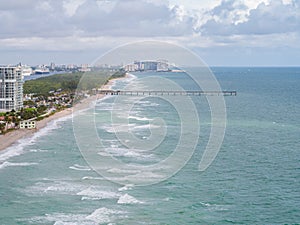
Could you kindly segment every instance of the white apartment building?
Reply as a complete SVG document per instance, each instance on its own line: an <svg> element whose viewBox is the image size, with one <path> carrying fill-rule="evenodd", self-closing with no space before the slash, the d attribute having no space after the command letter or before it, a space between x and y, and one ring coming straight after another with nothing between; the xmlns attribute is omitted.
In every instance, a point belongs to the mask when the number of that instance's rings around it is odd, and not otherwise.
<svg viewBox="0 0 300 225"><path fill-rule="evenodd" d="M27 120L25 121L20 121L20 129L35 129L36 127L36 121L34 120Z"/></svg>
<svg viewBox="0 0 300 225"><path fill-rule="evenodd" d="M21 109L23 106L23 81L22 68L18 66L0 66L0 111L9 111L13 110L13 109L17 111Z"/></svg>

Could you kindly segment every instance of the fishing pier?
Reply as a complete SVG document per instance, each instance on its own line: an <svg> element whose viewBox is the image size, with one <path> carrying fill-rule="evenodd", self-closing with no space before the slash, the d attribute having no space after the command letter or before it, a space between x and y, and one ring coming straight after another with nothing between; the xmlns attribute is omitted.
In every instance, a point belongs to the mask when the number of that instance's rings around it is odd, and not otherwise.
<svg viewBox="0 0 300 225"><path fill-rule="evenodd" d="M192 90L188 91L182 90L184 91L174 91L160 90L162 91L155 90L149 91L151 90L98 90L97 92L98 94L107 95L116 95L137 96L146 96L144 95L151 96L161 96L165 95L182 96L236 96L238 92L234 91L194 91Z"/></svg>

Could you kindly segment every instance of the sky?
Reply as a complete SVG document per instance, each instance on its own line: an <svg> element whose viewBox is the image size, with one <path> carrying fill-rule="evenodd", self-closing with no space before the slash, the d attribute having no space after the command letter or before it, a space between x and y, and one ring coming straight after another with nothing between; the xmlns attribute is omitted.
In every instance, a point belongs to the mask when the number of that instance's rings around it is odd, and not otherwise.
<svg viewBox="0 0 300 225"><path fill-rule="evenodd" d="M204 62L210 66L300 66L300 0L20 0L0 0L0 65L22 63L32 65L54 63L58 64L83 63L90 63L106 52L119 46L137 41L151 40L164 41L182 46L194 52L201 57Z"/></svg>

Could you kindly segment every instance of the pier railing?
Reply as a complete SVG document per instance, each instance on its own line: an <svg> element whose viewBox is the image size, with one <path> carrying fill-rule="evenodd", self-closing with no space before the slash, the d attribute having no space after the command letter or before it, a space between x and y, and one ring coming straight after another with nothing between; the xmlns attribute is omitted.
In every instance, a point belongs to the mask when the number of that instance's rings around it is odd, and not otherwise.
<svg viewBox="0 0 300 225"><path fill-rule="evenodd" d="M146 95L150 96L165 95L184 96L234 96L238 95L236 91L197 91L193 90L187 91L174 91L160 90L162 91L156 90L108 90L98 90L97 92L98 94L109 95L122 95L137 96Z"/></svg>

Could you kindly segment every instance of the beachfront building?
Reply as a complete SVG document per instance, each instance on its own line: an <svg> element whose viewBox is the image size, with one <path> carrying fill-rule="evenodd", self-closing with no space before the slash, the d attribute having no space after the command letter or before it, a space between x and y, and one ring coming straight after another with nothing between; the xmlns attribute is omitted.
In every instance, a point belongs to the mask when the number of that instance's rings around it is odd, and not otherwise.
<svg viewBox="0 0 300 225"><path fill-rule="evenodd" d="M35 129L36 127L36 121L34 120L27 120L25 121L20 121L20 129Z"/></svg>
<svg viewBox="0 0 300 225"><path fill-rule="evenodd" d="M160 72L165 72L169 71L169 65L167 60L158 60L157 63L157 71Z"/></svg>
<svg viewBox="0 0 300 225"><path fill-rule="evenodd" d="M4 112L7 111L15 110L16 111L20 110L23 106L23 82L22 67L18 66L0 66L0 111Z"/></svg>
<svg viewBox="0 0 300 225"><path fill-rule="evenodd" d="M150 60L134 61L134 63L133 64L129 64L123 67L125 71L129 72L140 71L150 71L165 72L169 71L169 64L167 60L163 60Z"/></svg>
<svg viewBox="0 0 300 225"><path fill-rule="evenodd" d="M128 72L132 72L137 71L137 67L138 68L136 64L129 64L125 66L124 69L124 70Z"/></svg>

